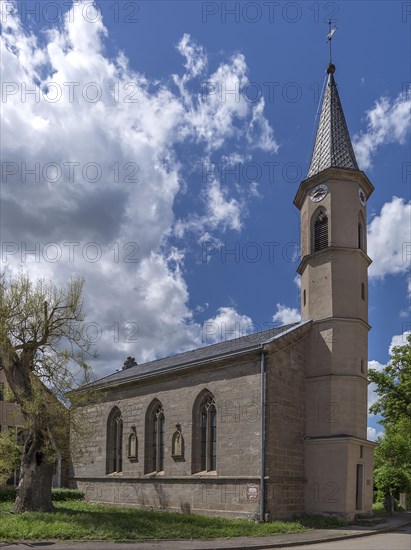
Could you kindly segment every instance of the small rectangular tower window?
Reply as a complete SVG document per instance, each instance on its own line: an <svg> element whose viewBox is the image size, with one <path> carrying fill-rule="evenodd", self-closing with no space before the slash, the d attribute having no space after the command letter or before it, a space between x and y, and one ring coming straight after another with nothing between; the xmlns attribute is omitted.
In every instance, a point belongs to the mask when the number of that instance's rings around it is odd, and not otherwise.
<svg viewBox="0 0 411 550"><path fill-rule="evenodd" d="M303 306L306 306L306 291L304 288L303 295Z"/></svg>

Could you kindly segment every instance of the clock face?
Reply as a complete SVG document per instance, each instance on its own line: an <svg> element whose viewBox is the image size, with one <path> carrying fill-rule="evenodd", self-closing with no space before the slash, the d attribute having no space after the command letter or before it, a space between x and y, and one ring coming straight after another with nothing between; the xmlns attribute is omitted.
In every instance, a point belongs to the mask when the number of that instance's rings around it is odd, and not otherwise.
<svg viewBox="0 0 411 550"><path fill-rule="evenodd" d="M318 202L324 199L326 196L328 192L328 188L326 184L320 184L313 188L312 193L311 191L310 197L313 202Z"/></svg>
<svg viewBox="0 0 411 550"><path fill-rule="evenodd" d="M360 186L358 193L360 202L364 207L366 204L366 196L362 188Z"/></svg>

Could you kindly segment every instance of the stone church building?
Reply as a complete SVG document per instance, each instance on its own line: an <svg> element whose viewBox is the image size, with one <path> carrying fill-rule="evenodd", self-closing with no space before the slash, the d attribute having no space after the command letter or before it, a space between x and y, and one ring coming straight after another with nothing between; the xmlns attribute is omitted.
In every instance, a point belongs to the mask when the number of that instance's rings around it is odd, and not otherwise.
<svg viewBox="0 0 411 550"><path fill-rule="evenodd" d="M367 269L371 262L367 255L366 232L366 203L374 187L357 165L334 77L335 65L329 64L328 77L309 173L298 189L293 203L301 212L301 261L297 271L301 276L301 321L139 365L129 358L123 369L91 384L96 399L77 413L86 415L91 432L78 446L82 452L74 452L71 484L85 492L87 500L187 512L269 520L292 517L298 514L331 514L347 518L371 513L373 485L373 443L367 440L368 282Z"/></svg>

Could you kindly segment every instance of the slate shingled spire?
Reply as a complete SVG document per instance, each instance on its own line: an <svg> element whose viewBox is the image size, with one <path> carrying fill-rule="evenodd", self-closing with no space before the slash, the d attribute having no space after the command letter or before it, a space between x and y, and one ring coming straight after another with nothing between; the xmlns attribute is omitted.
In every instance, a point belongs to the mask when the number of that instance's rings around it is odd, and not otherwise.
<svg viewBox="0 0 411 550"><path fill-rule="evenodd" d="M317 130L315 144L310 166L307 177L310 177L329 167L336 167L348 169L358 170L358 166L352 146L340 99L334 77L335 67L331 62L327 69L328 79L324 96L320 118Z"/></svg>

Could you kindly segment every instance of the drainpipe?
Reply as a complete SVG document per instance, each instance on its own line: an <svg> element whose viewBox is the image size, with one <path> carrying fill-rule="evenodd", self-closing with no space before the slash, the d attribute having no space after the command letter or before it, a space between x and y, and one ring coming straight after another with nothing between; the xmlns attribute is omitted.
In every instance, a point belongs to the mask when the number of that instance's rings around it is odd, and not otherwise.
<svg viewBox="0 0 411 550"><path fill-rule="evenodd" d="M265 490L265 484L264 480L265 476L265 361L264 350L262 350L260 356L260 379L261 383L260 392L261 414L260 435L260 505L259 516L260 522L265 522L264 512Z"/></svg>

